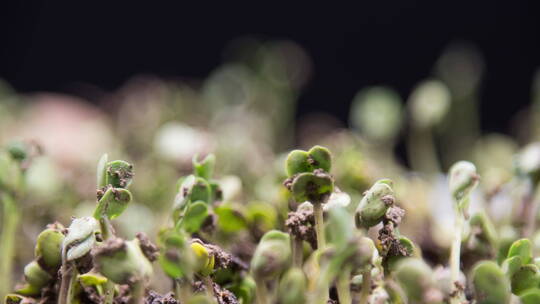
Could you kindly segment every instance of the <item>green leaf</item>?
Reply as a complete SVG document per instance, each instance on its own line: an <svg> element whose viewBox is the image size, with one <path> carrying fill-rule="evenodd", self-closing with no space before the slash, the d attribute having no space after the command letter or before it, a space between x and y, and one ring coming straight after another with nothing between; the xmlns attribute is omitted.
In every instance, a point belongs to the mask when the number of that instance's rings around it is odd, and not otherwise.
<svg viewBox="0 0 540 304"><path fill-rule="evenodd" d="M36 259L41 261L42 265L46 266L50 270L56 270L60 267L62 260L62 254L61 254L64 237L63 233L56 229L48 228L40 233L36 241L35 253Z"/></svg>
<svg viewBox="0 0 540 304"><path fill-rule="evenodd" d="M195 202L190 204L187 210L181 219L178 225L183 228L186 232L191 233L198 232L204 222L208 216L208 207L205 202L199 201Z"/></svg>
<svg viewBox="0 0 540 304"><path fill-rule="evenodd" d="M67 261L72 261L78 259L82 257L91 251L91 250L96 243L96 240L94 235L89 236L89 237L78 243L74 246L70 247L66 254Z"/></svg>
<svg viewBox="0 0 540 304"><path fill-rule="evenodd" d="M294 150L289 153L286 162L286 170L289 177L300 173L307 172L311 172L311 167L308 162L308 152L301 150Z"/></svg>
<svg viewBox="0 0 540 304"><path fill-rule="evenodd" d="M298 268L292 268L286 272L280 281L279 286L279 290L278 294L279 298L279 303L286 304L300 304L306 302L306 297L307 281L305 276L302 270Z"/></svg>
<svg viewBox="0 0 540 304"><path fill-rule="evenodd" d="M289 235L280 231L273 230L266 233L261 239L254 253L251 263L251 270L255 278L265 280L275 279L284 271L289 267L291 257L290 242Z"/></svg>
<svg viewBox="0 0 540 304"><path fill-rule="evenodd" d="M167 275L173 278L180 278L185 275L190 276L191 267L194 257L191 249L187 250L188 248L187 236L182 232L172 229L161 230L159 234L161 253L158 260L162 268Z"/></svg>
<svg viewBox="0 0 540 304"><path fill-rule="evenodd" d="M294 150L290 152L287 158L286 163L286 167L287 175L290 177L296 174L303 173L310 173L317 169L321 169L325 171L325 172L329 172L331 168L331 155L328 149L321 146L314 146L308 151L298 150Z"/></svg>
<svg viewBox="0 0 540 304"><path fill-rule="evenodd" d="M198 273L203 276L208 276L213 272L215 264L215 258L207 249L203 244L196 242L192 242L190 246L194 254L195 260L194 267L194 271Z"/></svg>
<svg viewBox="0 0 540 304"><path fill-rule="evenodd" d="M43 287L52 280L51 275L40 267L38 263L35 260L25 266L24 271L25 280L31 285L39 289Z"/></svg>
<svg viewBox="0 0 540 304"><path fill-rule="evenodd" d="M208 154L200 163L198 160L198 155L194 155L193 159L192 160L195 175L198 177L205 178L203 179L209 180L213 175L215 164L215 156L212 154Z"/></svg>
<svg viewBox="0 0 540 304"><path fill-rule="evenodd" d="M380 180L375 183L365 194L357 208L355 214L355 219L357 227L363 227L368 228L376 225L383 219L388 209L394 202L394 192L391 186L391 180Z"/></svg>
<svg viewBox="0 0 540 304"><path fill-rule="evenodd" d="M24 304L25 302L27 303L30 301L25 301L25 299L23 296L15 294L7 294L4 300L4 304Z"/></svg>
<svg viewBox="0 0 540 304"><path fill-rule="evenodd" d="M186 206L191 202L202 201L208 204L211 202L212 190L210 184L204 179L193 175L189 175L183 179L181 184L177 195L175 199L175 203L173 208L178 215L180 215Z"/></svg>
<svg viewBox="0 0 540 304"><path fill-rule="evenodd" d="M514 256L508 258L504 260L501 267L504 272L507 276L512 277L516 271L518 271L523 264L522 260L520 256Z"/></svg>
<svg viewBox="0 0 540 304"><path fill-rule="evenodd" d="M539 270L537 266L533 264L528 264L522 266L515 272L511 278L512 292L517 295L518 295L527 290L536 287L540 286L540 274Z"/></svg>
<svg viewBox="0 0 540 304"><path fill-rule="evenodd" d="M532 254L532 245L529 239L521 239L514 242L509 249L507 257L509 258L514 256L518 256L521 257L521 260L523 264L529 264L531 261L533 255Z"/></svg>
<svg viewBox="0 0 540 304"><path fill-rule="evenodd" d="M108 279L100 274L98 273L89 272L87 273L81 274L77 277L80 283L85 286L98 286L107 283Z"/></svg>
<svg viewBox="0 0 540 304"><path fill-rule="evenodd" d="M211 195L209 201L211 202L222 201L223 199L223 191L219 183L214 181L210 181L209 183Z"/></svg>
<svg viewBox="0 0 540 304"><path fill-rule="evenodd" d="M536 288L535 289L531 289L524 292L520 295L520 299L522 304L536 304L540 303L540 289Z"/></svg>
<svg viewBox="0 0 540 304"><path fill-rule="evenodd" d="M236 208L230 204L222 204L215 208L215 212L218 217L218 225L222 231L230 233L242 230L247 227L247 223L245 218L241 211Z"/></svg>
<svg viewBox="0 0 540 304"><path fill-rule="evenodd" d="M210 194L212 193L210 184L205 179L197 177L194 183L190 192L190 201L194 202L195 201L202 201L206 203L206 204L210 204L212 195Z"/></svg>
<svg viewBox="0 0 540 304"><path fill-rule="evenodd" d="M302 202L309 201L314 204L319 203L323 203L327 201L334 189L334 183L332 178L328 174L301 173L296 176L293 181L292 186L292 193L294 197L297 202Z"/></svg>
<svg viewBox="0 0 540 304"><path fill-rule="evenodd" d="M131 184L133 175L133 165L132 165L125 161L119 160L115 160L107 163L106 168L106 185L112 185L113 188L127 188Z"/></svg>
<svg viewBox="0 0 540 304"><path fill-rule="evenodd" d="M348 246L349 241L353 238L354 228L354 223L352 217L346 209L342 207L335 207L337 208L330 209L328 219L325 224L326 224L326 234L328 235L331 242L338 250Z"/></svg>
<svg viewBox="0 0 540 304"><path fill-rule="evenodd" d="M404 258L396 265L395 276L398 282L405 292L406 293L410 303L422 303L423 299L423 296L432 283L431 281L432 275L432 270L423 260L415 258Z"/></svg>
<svg viewBox="0 0 540 304"><path fill-rule="evenodd" d="M398 240L400 244L405 250L408 254L406 256L400 255L388 255L386 258L386 263L385 270L391 271L395 270L397 264L403 259L407 257L412 257L421 258L421 255L417 246L408 238L404 236L399 236Z"/></svg>
<svg viewBox="0 0 540 304"><path fill-rule="evenodd" d="M475 294L475 298L479 304L505 304L509 302L511 294L510 287L510 282L496 263L492 261L481 261L474 266L471 277L473 287Z"/></svg>
<svg viewBox="0 0 540 304"><path fill-rule="evenodd" d="M16 292L18 294L25 296L37 296L41 294L41 288L39 288L30 284L24 284L24 285L17 289Z"/></svg>
<svg viewBox="0 0 540 304"><path fill-rule="evenodd" d="M83 217L81 218L74 219L68 229L68 233L63 240L63 249L66 255L66 259L69 261L77 259L89 253L96 241L95 234L99 229L99 224L96 219L89 217Z"/></svg>
<svg viewBox="0 0 540 304"><path fill-rule="evenodd" d="M97 185L98 189L100 189L104 188L107 184L107 176L106 167L108 160L108 154L106 153L104 154L103 154L98 162L96 173L97 179Z"/></svg>
<svg viewBox="0 0 540 304"><path fill-rule="evenodd" d="M326 172L330 172L331 168L331 163L332 159L330 151L326 148L318 145L311 148L308 152L309 162L312 168L312 171L316 169L321 169Z"/></svg>
<svg viewBox="0 0 540 304"><path fill-rule="evenodd" d="M284 242L289 241L289 237L290 238L288 234L278 230L272 230L265 233L259 242L259 244L263 242L273 240L282 241Z"/></svg>
<svg viewBox="0 0 540 304"><path fill-rule="evenodd" d="M126 209L132 198L130 191L120 188L108 188L104 194L99 201L93 215L96 219L100 219L105 216L111 219L113 219L117 217Z"/></svg>
<svg viewBox="0 0 540 304"><path fill-rule="evenodd" d="M277 213L275 208L271 204L264 202L250 202L246 208L246 217L248 222L250 226L257 227L263 231L267 231L276 227L277 217Z"/></svg>

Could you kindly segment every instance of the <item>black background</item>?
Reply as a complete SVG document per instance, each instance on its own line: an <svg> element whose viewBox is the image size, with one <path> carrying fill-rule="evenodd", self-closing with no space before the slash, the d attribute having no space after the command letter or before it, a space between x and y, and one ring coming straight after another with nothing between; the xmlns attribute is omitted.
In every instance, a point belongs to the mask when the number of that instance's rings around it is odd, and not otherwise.
<svg viewBox="0 0 540 304"><path fill-rule="evenodd" d="M314 75L300 98L299 116L311 111L327 111L346 121L350 101L359 88L367 85L385 84L395 87L405 98L416 83L430 75L435 61L445 46L452 41L465 40L474 43L484 53L486 72L482 87L482 128L487 131L508 131L510 116L529 102L531 79L540 62L540 6L533 1L484 2L478 1L365 1L346 6L331 1L298 3L239 3L231 1L218 2L172 1L166 4L156 1L142 3L109 1L100 3L94 1L45 1L4 3L0 9L0 75L20 92L53 91L81 94L80 82L108 91L116 89L132 76L143 73L167 77L205 78L222 60L222 52L229 41L240 36L252 35L266 39L292 39L305 48L314 61Z"/></svg>

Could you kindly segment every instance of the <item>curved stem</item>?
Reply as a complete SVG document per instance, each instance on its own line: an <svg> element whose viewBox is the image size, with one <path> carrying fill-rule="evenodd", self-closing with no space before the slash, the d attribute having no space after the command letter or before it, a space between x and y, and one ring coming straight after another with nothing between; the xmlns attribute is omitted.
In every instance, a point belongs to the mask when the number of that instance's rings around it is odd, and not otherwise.
<svg viewBox="0 0 540 304"><path fill-rule="evenodd" d="M256 296L257 304L270 304L270 300L268 297L268 291L266 286L266 282L262 280L257 280L256 283Z"/></svg>
<svg viewBox="0 0 540 304"><path fill-rule="evenodd" d="M352 299L350 289L350 274L351 272L349 267L346 267L348 268L343 270L338 276L336 283L337 290L339 301L340 304L350 304L352 303Z"/></svg>
<svg viewBox="0 0 540 304"><path fill-rule="evenodd" d="M317 241L317 249L321 249L325 248L325 243L326 245L325 238L324 227L323 212L323 208L322 204L317 202L318 203L313 203L314 212L315 220L315 226Z"/></svg>
<svg viewBox="0 0 540 304"><path fill-rule="evenodd" d="M14 246L17 227L20 219L20 214L14 199L5 192L0 198L3 205L3 213L2 228L0 238L0 298L3 298L8 293L12 283L12 267L15 250L15 246Z"/></svg>
<svg viewBox="0 0 540 304"><path fill-rule="evenodd" d="M371 269L367 269L369 270L365 270L362 274L362 284L360 296L359 304L367 304L368 302L369 295L371 294L371 285L372 287L371 278Z"/></svg>

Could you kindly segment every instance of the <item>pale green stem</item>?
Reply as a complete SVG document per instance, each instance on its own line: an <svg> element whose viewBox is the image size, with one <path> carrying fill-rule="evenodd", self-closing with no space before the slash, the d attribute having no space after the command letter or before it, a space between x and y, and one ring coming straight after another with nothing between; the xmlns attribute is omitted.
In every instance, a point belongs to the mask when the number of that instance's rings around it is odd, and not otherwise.
<svg viewBox="0 0 540 304"><path fill-rule="evenodd" d="M267 283L263 280L257 280L256 283L256 296L257 304L270 304L270 300L268 296L268 292L266 284Z"/></svg>
<svg viewBox="0 0 540 304"><path fill-rule="evenodd" d="M291 238L292 244L293 262L293 266L301 268L303 263L303 240L299 238L296 236L292 236Z"/></svg>
<svg viewBox="0 0 540 304"><path fill-rule="evenodd" d="M460 272L460 261L461 247L463 228L464 220L464 216L457 203L454 204L455 212L455 217L454 238L452 244L450 257L451 279L451 283L450 290L456 290L456 282L459 282ZM456 304L461 303L463 296L462 292L459 289L451 299L451 304Z"/></svg>
<svg viewBox="0 0 540 304"><path fill-rule="evenodd" d="M371 269L368 269L362 272L362 285L361 289L360 296L359 304L367 304L368 302L369 295L371 294L371 288L372 284L371 279Z"/></svg>
<svg viewBox="0 0 540 304"><path fill-rule="evenodd" d="M432 134L430 129L420 129L413 127L407 143L407 150L410 163L412 169L419 172L430 174L436 173L441 171Z"/></svg>
<svg viewBox="0 0 540 304"><path fill-rule="evenodd" d="M139 280L134 283L130 286L131 288L131 296L129 304L143 304L144 302L144 294L145 290L143 282Z"/></svg>
<svg viewBox="0 0 540 304"><path fill-rule="evenodd" d="M326 247L324 227L323 207L321 202L313 202L314 213L315 221L315 226L317 241L317 249L322 251ZM322 303L326 303L329 297L328 286L329 283L325 276L318 279L321 285L319 291L321 294L321 296L318 296L316 300Z"/></svg>
<svg viewBox="0 0 540 304"><path fill-rule="evenodd" d="M339 301L340 304L351 304L352 302L350 287L350 274L351 272L349 267L345 267L347 268L342 270L338 276L336 283L336 285Z"/></svg>
<svg viewBox="0 0 540 304"><path fill-rule="evenodd" d="M106 240L113 236L114 228L113 228L109 218L105 215L103 215L100 219L99 221L103 240ZM104 291L105 295L104 304L112 304L114 301L114 288L115 284L112 281L108 280L104 287Z"/></svg>
<svg viewBox="0 0 540 304"><path fill-rule="evenodd" d="M15 255L15 248L14 244L17 227L20 219L20 214L15 202L11 196L5 193L1 197L1 201L3 204L3 221L0 239L0 298L3 299L12 286L12 269L13 259Z"/></svg>
<svg viewBox="0 0 540 304"><path fill-rule="evenodd" d="M318 202L314 202L313 204L315 221L315 225L317 241L317 249L321 250L325 248L325 244L326 244L325 240L324 225L323 212L323 208L322 203Z"/></svg>

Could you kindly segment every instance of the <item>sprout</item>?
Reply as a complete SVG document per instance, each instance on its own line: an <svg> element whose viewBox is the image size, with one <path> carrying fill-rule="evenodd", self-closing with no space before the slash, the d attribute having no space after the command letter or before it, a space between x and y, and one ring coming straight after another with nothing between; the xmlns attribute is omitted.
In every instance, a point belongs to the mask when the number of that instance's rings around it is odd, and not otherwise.
<svg viewBox="0 0 540 304"><path fill-rule="evenodd" d="M429 80L423 82L415 88L410 97L409 101L409 105L412 117L412 121L415 126L420 129L431 128L442 121L449 109L450 105L450 93L447 87L442 82L435 80Z"/></svg>
<svg viewBox="0 0 540 304"><path fill-rule="evenodd" d="M491 261L481 261L473 268L471 278L472 285L475 293L475 298L479 304L504 303L509 303L510 297L510 285L507 278L497 264Z"/></svg>
<svg viewBox="0 0 540 304"><path fill-rule="evenodd" d="M361 91L354 97L350 113L350 122L353 127L361 132L371 140L383 142L392 141L399 131L402 124L402 110L401 101L399 95L391 89L383 87L373 87Z"/></svg>
<svg viewBox="0 0 540 304"><path fill-rule="evenodd" d="M285 233L275 230L273 230L266 233L261 239L253 255L251 262L251 272L257 284L257 300L259 304L269 303L268 294L266 287L267 282L275 279L289 267L291 256L290 242L289 235Z"/></svg>
<svg viewBox="0 0 540 304"><path fill-rule="evenodd" d="M464 200L477 185L478 184L479 176L476 171L476 167L471 162L465 161L459 161L452 166L449 171L449 185L451 193L456 203L461 204ZM467 206L460 206L460 208L464 208Z"/></svg>
<svg viewBox="0 0 540 304"><path fill-rule="evenodd" d="M64 238L64 234L62 232L63 226L60 224L55 224L41 232L38 236L36 242L35 252L36 260L38 260L40 265L45 267L52 272L56 272L60 267L62 263L62 251Z"/></svg>
<svg viewBox="0 0 540 304"><path fill-rule="evenodd" d="M280 303L285 304L301 304L306 303L306 293L307 284L305 276L302 270L297 268L292 268L286 272L280 280L278 292L279 298Z"/></svg>
<svg viewBox="0 0 540 304"><path fill-rule="evenodd" d="M330 172L331 166L331 155L328 149L320 146L314 146L308 151L298 150L294 150L291 152L289 154L286 161L286 170L289 177L290 177L296 174L315 171L317 169L321 169L326 172Z"/></svg>
<svg viewBox="0 0 540 304"><path fill-rule="evenodd" d="M365 194L357 208L355 214L355 219L357 227L361 227L368 228L376 225L382 221L389 207L393 205L395 201L394 194L392 187L392 181L385 179L376 182Z"/></svg>
<svg viewBox="0 0 540 304"><path fill-rule="evenodd" d="M94 249L92 253L96 266L100 273L112 281L118 284L134 284L137 282L145 282L149 280L152 274L152 267L150 262L141 249L139 240L135 239L130 241L125 241L119 238L112 238Z"/></svg>
<svg viewBox="0 0 540 304"><path fill-rule="evenodd" d="M308 151L295 150L289 153L286 162L286 170L289 177L285 182L285 186L290 190L296 202L302 202L309 201L313 204L318 248L324 248L325 242L323 212L323 204L327 202L334 189L334 183L333 179L328 173L331 167L331 154L326 148L319 146L314 146Z"/></svg>
<svg viewBox="0 0 540 304"><path fill-rule="evenodd" d="M464 298L463 289L458 286L459 284L458 280L460 271L460 263L461 247L464 222L468 216L469 195L478 184L479 177L476 171L476 167L472 163L465 161L459 161L450 168L449 175L449 186L451 194L454 200L454 206L456 222L455 223L454 238L452 244L450 257L451 279L451 287L457 291L452 293L451 304L458 303Z"/></svg>
<svg viewBox="0 0 540 304"><path fill-rule="evenodd" d="M65 261L69 262L80 258L90 252L90 251L96 242L96 234L99 229L99 224L93 217L83 217L82 218L74 219L68 229L68 233L64 239L62 247Z"/></svg>
<svg viewBox="0 0 540 304"><path fill-rule="evenodd" d="M424 303L424 297L432 287L432 276L433 274L431 268L422 260L415 258L406 258L399 262L395 271L395 277L405 292L410 303Z"/></svg>
<svg viewBox="0 0 540 304"><path fill-rule="evenodd" d="M194 254L195 259L194 268L195 272L202 276L208 276L213 272L215 263L215 259L213 255L211 255L204 245L200 243L196 242L192 242L190 246Z"/></svg>

